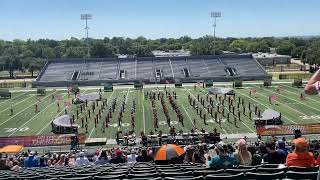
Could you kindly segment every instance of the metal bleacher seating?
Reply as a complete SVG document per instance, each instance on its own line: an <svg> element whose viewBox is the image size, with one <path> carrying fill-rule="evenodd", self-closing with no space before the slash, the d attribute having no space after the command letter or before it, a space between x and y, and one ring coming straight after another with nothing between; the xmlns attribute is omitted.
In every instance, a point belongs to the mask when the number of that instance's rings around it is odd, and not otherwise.
<svg viewBox="0 0 320 180"><path fill-rule="evenodd" d="M153 57L123 58L125 59L111 58L89 59L66 59L50 60L42 70L37 80L38 83L63 82L75 80L79 82L101 81L115 81L119 80L132 82L138 80L148 80L153 81L161 79L168 79L200 80L209 79L219 81L219 78L224 79L231 76L240 77L245 77L250 80L257 79L264 79L268 76L265 71L251 55L224 55L220 56L202 56L180 57L160 57L162 58ZM231 75L231 74L227 72L231 67L235 73ZM161 77L156 77L159 72L161 72ZM78 76L72 76L77 71ZM120 71L122 75L120 78Z"/></svg>
<svg viewBox="0 0 320 180"><path fill-rule="evenodd" d="M222 169L216 170L207 168L202 164L179 164L159 165L152 163L135 163L134 165L124 164L112 165L110 164L98 166L72 167L60 167L40 168L22 169L19 171L0 171L0 180L9 179L53 179L76 180L84 179L91 180L118 179L125 180L123 179L146 180L150 179L169 180L175 180L182 179L187 180L204 179L208 180L225 179L260 179L264 180L287 179L310 179L312 180L317 178L318 170L320 168L303 168L303 170L298 170L286 168L269 168L265 171L263 170L264 166L237 167L230 169Z"/></svg>

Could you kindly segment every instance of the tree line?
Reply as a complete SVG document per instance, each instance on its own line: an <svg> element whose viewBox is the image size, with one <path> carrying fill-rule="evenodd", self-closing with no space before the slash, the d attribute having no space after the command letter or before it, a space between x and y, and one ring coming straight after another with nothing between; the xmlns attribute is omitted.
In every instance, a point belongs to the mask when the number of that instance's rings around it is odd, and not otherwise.
<svg viewBox="0 0 320 180"><path fill-rule="evenodd" d="M148 39L144 37L139 37L134 39L130 38L116 37L110 38L106 37L102 39L89 39L87 47L87 41L83 39L72 38L64 40L41 39L37 40L16 40L10 41L0 40L0 71L8 71L11 78L14 76L14 71L28 71L33 75L33 71L39 71L44 64L46 59L59 58L83 58L87 57L87 49L89 46L90 58L97 58L115 57L119 54L132 55L140 57L152 56L152 50L162 50L164 51L185 49L190 51L192 55L212 55L214 52L214 38L209 35L194 39L186 36L175 38ZM315 37L311 38L287 38L264 37L262 38L216 38L215 49L215 54L222 54L222 51L231 51L237 53L271 52L276 51L278 54L289 55L295 58L300 58L307 63L320 65L320 38Z"/></svg>

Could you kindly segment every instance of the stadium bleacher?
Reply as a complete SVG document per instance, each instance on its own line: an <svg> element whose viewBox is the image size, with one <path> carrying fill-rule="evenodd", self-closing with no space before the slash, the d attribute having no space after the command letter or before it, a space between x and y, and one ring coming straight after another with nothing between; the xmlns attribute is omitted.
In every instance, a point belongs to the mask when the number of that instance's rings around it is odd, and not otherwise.
<svg viewBox="0 0 320 180"><path fill-rule="evenodd" d="M235 79L250 80L262 80L270 78L260 64L250 55L223 55L221 56L202 56L180 57L170 57L155 58L151 57L145 58L126 58L122 59L112 58L88 59L59 59L49 60L42 70L35 83L35 84L49 86L64 86L68 83L73 82L83 85L96 85L110 81L111 82L126 82L143 81L148 80L148 82L155 83L162 80L173 79L178 79L184 82L193 82L201 80L226 81L230 81ZM74 73L80 75L74 78ZM230 73L229 71L234 71L234 73Z"/></svg>

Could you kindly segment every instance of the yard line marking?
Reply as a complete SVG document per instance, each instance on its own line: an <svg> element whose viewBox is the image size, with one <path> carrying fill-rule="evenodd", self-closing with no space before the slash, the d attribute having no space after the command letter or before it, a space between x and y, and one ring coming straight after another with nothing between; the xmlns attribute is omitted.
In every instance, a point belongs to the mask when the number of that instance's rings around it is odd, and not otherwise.
<svg viewBox="0 0 320 180"><path fill-rule="evenodd" d="M33 104L32 104L29 106L25 108L18 113L13 116L0 124L0 126L9 121L10 120L24 111L37 103L37 102ZM44 98L42 99L46 99L47 98L54 93L54 92L50 94Z"/></svg>
<svg viewBox="0 0 320 180"><path fill-rule="evenodd" d="M18 97L20 97L20 96L25 94L29 92L24 92L26 93L23 93L13 98L11 98L0 103L0 105L3 103L8 102L6 101L12 100Z"/></svg>
<svg viewBox="0 0 320 180"><path fill-rule="evenodd" d="M49 127L49 123L50 125L52 121L60 115L66 108L65 106L53 119L53 120L49 121L36 135L42 134L41 133L42 131L47 128L48 125ZM84 91L84 92L85 93L87 90Z"/></svg>
<svg viewBox="0 0 320 180"><path fill-rule="evenodd" d="M317 109L306 104L300 102L296 100L289 97L283 95L276 92L274 92L270 90L264 89L267 91L278 94L278 95L283 96L296 102L303 105L313 109L319 112L320 112L320 110Z"/></svg>
<svg viewBox="0 0 320 180"><path fill-rule="evenodd" d="M115 91L115 89L111 94L108 99L110 99L110 101L107 101L107 103L108 105L111 100L111 96L112 97ZM91 138L91 136L93 132L93 131L95 128L95 127L94 125L90 133L88 138ZM129 89L128 88L128 90L129 90Z"/></svg>
<svg viewBox="0 0 320 180"><path fill-rule="evenodd" d="M128 96L129 92L129 88L128 88L126 96L125 103L127 103Z"/></svg>
<svg viewBox="0 0 320 180"><path fill-rule="evenodd" d="M12 105L13 107L29 99L33 97L34 96L31 96L27 98L18 102L17 103ZM5 109L1 111L0 112L1 113L5 111L10 108L10 106Z"/></svg>
<svg viewBox="0 0 320 180"><path fill-rule="evenodd" d="M243 125L247 127L251 132L255 133L257 131L255 131L248 126L242 121L240 121ZM231 113L229 110L229 109L226 108L226 107L222 107L225 109ZM205 92L204 90L197 86L201 91ZM207 96L207 94L211 97L213 96L207 93L206 94Z"/></svg>
<svg viewBox="0 0 320 180"><path fill-rule="evenodd" d="M144 88L143 90L143 96L142 94L143 98L142 96L143 100L142 106L143 112L143 120L144 134L146 131L146 125L145 116L145 112L144 103L145 99L144 96L145 98L144 93Z"/></svg>
<svg viewBox="0 0 320 180"><path fill-rule="evenodd" d="M225 129L221 127L222 131L223 130L227 135L228 133ZM196 99L196 97L189 91L187 92L190 94ZM204 109L209 113L207 109L205 107ZM187 89L188 88L183 87L183 88Z"/></svg>
<svg viewBox="0 0 320 180"><path fill-rule="evenodd" d="M56 103L57 102L53 102L51 103L42 110L35 115L27 121L22 125L20 126L13 132L7 137L9 137L13 135L15 133L21 128L31 121L36 117L43 112L48 108L52 106L52 105ZM63 97L64 97L67 95L65 94Z"/></svg>
<svg viewBox="0 0 320 180"><path fill-rule="evenodd" d="M248 97L250 99L251 99L257 103L267 108L268 110L269 107L264 104L263 103L256 100L251 97L244 94L237 90L236 91L243 96ZM294 121L283 115L282 116L284 117L288 120L294 123L294 124L298 124L298 123Z"/></svg>

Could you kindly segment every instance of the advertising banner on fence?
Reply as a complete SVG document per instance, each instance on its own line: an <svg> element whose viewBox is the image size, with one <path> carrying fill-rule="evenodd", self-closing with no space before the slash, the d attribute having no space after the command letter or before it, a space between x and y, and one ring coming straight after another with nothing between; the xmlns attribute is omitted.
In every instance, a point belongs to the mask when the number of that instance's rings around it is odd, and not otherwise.
<svg viewBox="0 0 320 180"><path fill-rule="evenodd" d="M8 145L22 145L26 147L42 146L46 146L65 145L70 145L71 143L71 137L75 135L71 134L63 134L61 135L47 135L31 136L27 136L7 137L0 137L0 147L2 147ZM78 136L79 144L81 144L85 143L85 138L86 138L84 134L80 134L76 136Z"/></svg>
<svg viewBox="0 0 320 180"><path fill-rule="evenodd" d="M258 126L256 129L257 134L261 135L262 136L282 135L293 135L295 130L300 130L301 132L301 134L320 134L320 125L319 123L317 124L311 124L299 125L295 124L287 125L274 125Z"/></svg>

